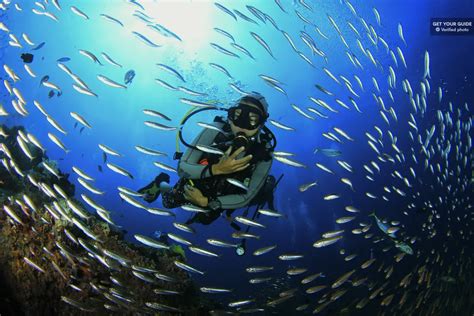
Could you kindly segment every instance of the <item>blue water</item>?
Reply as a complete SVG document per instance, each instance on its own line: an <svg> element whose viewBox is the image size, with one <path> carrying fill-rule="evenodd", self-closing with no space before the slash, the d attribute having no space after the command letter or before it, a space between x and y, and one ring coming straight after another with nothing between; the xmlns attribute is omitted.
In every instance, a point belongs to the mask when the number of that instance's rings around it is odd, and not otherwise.
<svg viewBox="0 0 474 316"><path fill-rule="evenodd" d="M229 8L236 9L256 20L244 6L250 4L271 15L281 29L288 33L299 48L315 64L314 69L295 53L283 35L269 23L256 25L238 18L237 22L214 6L212 2L194 1L143 1L145 12L180 36L182 41L161 36L132 15L137 7L125 1L78 1L61 1L62 12L49 5L59 22L32 13L33 2L18 1L24 11L17 11L12 7L2 14L2 20L24 45L22 49L8 46L8 36L2 33L2 63L10 66L22 79L15 84L27 100L28 117L17 115L3 86L1 103L11 115L1 119L8 125L22 124L45 145L49 157L57 162L62 171L70 172L70 179L76 186L76 198L83 192L110 210L114 221L128 231L127 240L134 241L133 234L152 236L155 231L178 233L200 247L219 251L221 258L208 258L186 251L189 264L207 272L194 278L199 285L234 289L233 293L214 297L226 305L229 301L257 296L264 302L284 290L299 287L299 294L281 307L279 313L289 313L308 298L312 312L322 294L305 295L299 282L304 276L288 277L285 272L290 266L308 268L306 275L323 271L327 278L313 283L330 285L337 277L361 264L373 255L378 259L370 271L374 271L383 263L396 266L390 289L397 291L396 281L420 265L435 246L419 230L427 216L417 214L403 215L409 204L432 201L447 194L446 187L429 188L437 178L410 159L412 143L407 122L413 110L400 82L406 78L418 93L423 74L425 49L431 53L431 86L426 115L416 114L420 134L426 139L425 131L437 122L436 109L446 111L450 100L455 110L461 109L464 123L472 115L463 108L466 101L472 109L472 81L474 41L472 36L432 36L429 32L430 17L473 17L474 5L473 1L352 1L357 13L373 26L395 52L398 45L402 50L408 67L396 67L380 41L377 50L370 42L360 21L354 17L348 7L338 1L307 1L315 8L312 15L296 1L281 1L289 14L282 13L274 1L243 1L219 1ZM268 123L278 140L277 150L295 153L294 159L309 167L297 169L274 160L271 173L277 177L284 174L275 194L275 207L286 217L277 219L260 216L259 222L266 225L267 229L251 228L261 239L247 241L247 255L238 258L232 249L213 248L204 241L210 237L231 241L232 228L223 217L208 226L195 226L197 235L187 236L173 227L172 221L185 222L192 214L176 208L176 218L155 216L122 202L118 196L117 185L136 190L151 181L161 170L152 164L155 160L174 166L175 133L153 129L143 124L145 120L160 121L143 114L142 109L154 109L171 117L175 127L191 107L180 102L180 98L197 99L184 93L170 91L155 83L154 78L209 94L200 101L215 100L228 107L241 96L227 84L234 83L245 91L258 91L265 96L269 104L270 118L292 127L296 131L284 131ZM361 222L374 222L367 215L374 210L379 217L402 223L407 236L421 236L414 246L419 256L406 256L401 263L393 263L395 249L383 254L381 243L375 244L370 240L382 235L374 225L370 231L376 235L371 239L349 233ZM406 156L406 163L380 163L367 143L365 132L378 136L375 125L384 130L384 143L390 144L388 129L398 140L397 145ZM64 64L86 82L98 98L80 94L71 87L73 82L57 65L56 60L63 57L72 58ZM389 116L390 126L383 121L373 97L372 76L377 79L386 107L394 106L399 122ZM32 79L24 69L19 55L32 49L20 37L26 32L36 45L45 41L44 48L32 52L35 60L30 65L37 77ZM130 171L134 176L133 180L113 172L105 166L99 144L104 144L121 153L122 157L108 156L108 160ZM77 182L71 166L77 166L95 178L94 185L107 192L103 195L93 195ZM184 128L184 138L190 142L200 131L197 121L211 121L213 117L225 113L208 111L193 117ZM349 100L350 92L342 85L338 85L321 70L325 66L336 76L343 75L351 81L360 98L354 97L362 113L356 112ZM311 246L326 231L345 229L344 239L326 248L317 249ZM328 20L327 14L334 18L352 51L364 65L364 70L353 67L346 55L346 49ZM372 52L385 70L376 69L358 48L355 35L344 21L351 21L362 35L362 44ZM127 89L113 89L95 78L99 73L121 83L126 72L133 69L137 75ZM368 295L366 289L355 288L329 307L337 310ZM310 34L318 47L326 53L329 62L311 52L299 37L301 29ZM33 104L33 100L39 101L50 115L66 129L68 135L62 135L49 124ZM308 120L292 109L291 105L317 108L330 117L324 120L307 111L316 120ZM229 39L214 31L213 27L220 27L233 35L237 43L250 51L255 61L231 47ZM338 126L356 141L333 142L321 135ZM63 95L48 98L49 89L39 85L39 79L45 75L62 88ZM354 221L341 225L335 223L336 218L353 215L344 211L346 205L355 205L361 212ZM373 160L383 168L374 182L368 181L363 166ZM394 67L397 77L396 88L392 90L395 102L390 102L387 92L388 65ZM286 96L267 85L259 77L260 73L282 80ZM269 275L282 281L277 290L271 283L251 285L247 279ZM81 132L70 115L71 110L80 114L94 127ZM383 187L395 185L408 193L404 198L391 192L388 203L382 199ZM304 13L330 40L324 39L294 14L294 9ZM136 144L169 153L167 157L151 157L135 150ZM177 69L187 79L185 84L157 67L159 62ZM47 138L48 131L57 134L71 151L67 155ZM335 158L312 153L316 147L341 150L343 155ZM315 88L314 84L322 85L351 108L347 110L337 105L334 97L325 95ZM132 35L132 30L141 33L163 47L155 48L147 46ZM249 275L244 267L275 266L271 273ZM250 255L255 249L274 244L279 245L272 253L259 257ZM310 96L323 99L339 112L325 111L309 100ZM276 258L282 253L304 253L302 260L283 262ZM209 46L212 41L240 55L236 58L221 54ZM249 34L254 31L270 45L275 60ZM396 169L414 184L412 191L391 174ZM207 64L211 62L224 66L236 80L231 80ZM80 48L94 53L104 65L98 65L79 53ZM345 262L339 252L340 248L359 255L353 261ZM121 27L100 17L101 12L116 17L126 26ZM120 68L109 64L99 55L105 52L124 67ZM303 193L298 191L299 185L318 180L318 185ZM91 18L85 20L71 12L70 5L75 5ZM350 174L336 163L338 159L348 162L355 171ZM402 23L407 47L398 36L397 24ZM378 27L372 9L375 5L380 14L382 27ZM326 202L322 197L332 193L341 195L340 199ZM355 192L340 181L341 177L351 178ZM329 174L316 167L314 163L321 163L337 174ZM446 225L437 221L437 232L445 237ZM443 87L443 102L438 104L437 89ZM365 85L363 92L354 79L355 73ZM383 273L372 279L380 285L384 282ZM411 178L408 167L413 167L419 179ZM375 200L368 198L365 191L379 196ZM357 277L368 276L368 271L361 270ZM396 292L393 304L400 299L400 292ZM458 162L451 160L450 166L453 171ZM171 174L173 184L178 180L177 174ZM161 207L161 198L151 206ZM378 302L368 306L375 309L380 307ZM2 80L8 76L2 69ZM435 138L440 137L438 126ZM418 191L421 197L411 196Z"/></svg>

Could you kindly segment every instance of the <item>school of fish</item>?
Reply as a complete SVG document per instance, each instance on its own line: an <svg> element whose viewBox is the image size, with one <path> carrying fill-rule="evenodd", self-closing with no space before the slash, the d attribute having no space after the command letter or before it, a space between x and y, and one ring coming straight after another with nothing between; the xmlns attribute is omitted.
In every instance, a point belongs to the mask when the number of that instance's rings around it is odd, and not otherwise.
<svg viewBox="0 0 474 316"><path fill-rule="evenodd" d="M307 72L314 72L327 83L314 82L314 90L307 97L306 107L293 101L291 91L297 84L270 74L254 73L272 92L287 103L287 110L297 118L268 119L277 136L293 134L295 138L305 136L301 123L312 124L350 114L364 124L363 136L351 126L333 126L310 138L323 140L314 145L310 156L297 157L289 143L280 143L273 154L274 162L287 171L310 173L312 181L299 183L295 190L298 195L313 195L319 197L318 208L334 205L334 226L310 241L311 253L296 253L260 236L262 231L271 230L275 221L285 221L288 210L259 209L257 218L234 214L232 221L250 229L229 233L227 240L205 235L207 244L195 243L196 229L174 220L177 212L206 213L206 209L187 204L177 211L152 207L142 201L143 195L119 183L114 192L102 188L94 173L75 161L72 168L78 184L87 191L79 196L84 203L77 202L57 185L51 187L21 169L7 146L1 143L2 166L18 177L25 178L40 192L53 200L49 205L36 205L28 195L10 197L12 204L2 206L12 225L25 226L20 208L25 205L32 213L43 207L51 216L51 221L65 221L83 232L79 237L65 231L66 241L81 245L97 263L115 269L129 270L130 276L148 283L160 280L173 283L177 278L159 271L131 265L129 259L107 249L88 224L90 213L95 211L105 223L114 226L114 213L94 200L103 195L119 198L135 210L173 219L174 230L167 233L168 237L191 253L213 260L223 260L225 248L236 249L244 239L256 246L248 256L259 257L258 265L241 267L247 277L247 287L238 291L226 286L224 276L222 284L199 284L199 291L222 303L229 314L270 313L284 306L291 306L292 313L320 313L329 308L351 313L373 305L385 315L434 315L459 311L463 295L452 295L472 288L473 268L472 256L473 192L472 117L469 104L458 104L443 97L444 88L431 79L430 53L426 50L419 60L404 59L408 46L401 23L394 29L387 29L378 9L372 8L373 16L362 17L350 0L333 1L346 16L339 18L326 14L323 21L314 19L318 6L306 0L291 2L273 0L259 8L252 5L213 3L211 8L227 23L212 30L221 37L208 45L221 62L208 62L208 70L222 75L230 90L239 95L247 93L223 61L245 65L260 58L269 58L275 65L284 58L280 50L289 48L294 51L291 63L304 63ZM100 106L101 93L126 93L139 81L140 73L124 71L124 79L112 75L111 68L124 70L128 61L115 59L113 52L79 46L71 57L54 56L61 73L39 79L33 63L18 69L2 62L6 78L2 82L12 105L0 105L0 117L17 116L19 121L38 109L49 128L45 135L19 134L17 143L26 157L33 161L32 147L38 147L43 153L53 146L59 148L66 159L75 148L68 138L73 123L89 130L99 128L88 117L90 109L70 107L69 116L59 120L46 100L33 97L20 88L23 81L40 82L40 88L87 97L88 107ZM125 1L122 5L152 36L143 34L108 12L91 12L81 9L80 3L65 6L60 0L40 1L27 5L4 0L1 9L17 10L26 19L47 19L60 27L62 19L78 19L77 23L95 23L128 30L130 44L159 52L170 40L178 46L187 39L161 23L146 8L146 1ZM105 170L133 182L139 169L123 167L128 150L156 159L149 168L176 173L176 166L166 161L172 152L117 140L106 145L101 139L93 139L97 146L89 150L103 156ZM148 67L157 76L150 85L157 84L163 92L175 94L186 110L213 107L212 96L192 84L192 74L180 70L178 66L154 60ZM171 137L182 126L170 118L173 108L144 106L135 110L144 114L143 127ZM0 30L9 36L9 49L39 51L48 41L18 33L1 21ZM327 249L338 253L329 257L344 266L344 271L323 271L306 259ZM105 309L127 308L130 295L111 288L100 291ZM349 67L345 75L331 69L339 60L333 59L328 43L344 51ZM174 266L204 280L212 269L177 260ZM133 236L136 242L154 249L169 249L169 244L138 233ZM278 18L265 12L264 6L300 26L300 34L284 29ZM45 253L23 259L31 268L43 274L41 262L50 256ZM180 314L180 307L149 302L142 308ZM86 298L62 296L60 301L87 311ZM235 30L248 28L253 49L241 45ZM352 162L344 150L354 145L369 153ZM96 73L87 75L78 67L68 67L69 58L80 60L84 67L94 65ZM406 71L416 64L423 70L418 80L406 78ZM290 280L278 293L269 290L282 275ZM71 261L80 260L58 241L57 246ZM198 150L223 155L219 149L198 144ZM58 169L44 162L45 169L59 179ZM334 177L339 185L327 186L320 179ZM156 295L182 295L177 292L156 289ZM370 253L351 246L350 240L370 249ZM231 184L247 190L245 185L234 179L228 179ZM201 128L218 129L211 124L199 122ZM361 201L373 206L372 210L361 207ZM373 102L359 102L367 95ZM399 35L387 40L387 33ZM59 205L60 200L66 202L67 209ZM366 72L374 73L364 81Z"/></svg>

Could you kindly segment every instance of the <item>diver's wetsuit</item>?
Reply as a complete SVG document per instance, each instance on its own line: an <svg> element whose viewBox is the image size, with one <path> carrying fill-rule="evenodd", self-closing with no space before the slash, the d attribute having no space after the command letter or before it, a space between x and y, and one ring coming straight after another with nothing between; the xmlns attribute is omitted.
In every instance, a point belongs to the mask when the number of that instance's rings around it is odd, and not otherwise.
<svg viewBox="0 0 474 316"><path fill-rule="evenodd" d="M163 206L167 208L173 208L189 203L183 196L184 185L188 183L188 179L192 179L196 187L210 200L217 201L219 206L218 208L212 210L211 214L207 213L209 218L219 215L222 210L227 209L235 209L243 207L249 204L255 197L265 183L272 164L272 159L270 153L270 143L262 141L262 135L256 134L255 139L247 150L238 155L237 158L241 158L249 154L253 156L249 167L244 170L232 174L222 175L212 175L210 169L211 165L218 162L221 156L213 154L208 154L196 149L190 148L185 152L178 165L178 173L180 179L173 189L167 192L163 192L162 197ZM215 130L205 128L192 143L193 146L200 145L205 145L221 149L223 151L227 150L229 143L234 137L231 132L229 124L221 118L217 117L213 124L229 134L225 135ZM226 181L226 178L233 178L245 184L249 189L246 191L233 185Z"/></svg>

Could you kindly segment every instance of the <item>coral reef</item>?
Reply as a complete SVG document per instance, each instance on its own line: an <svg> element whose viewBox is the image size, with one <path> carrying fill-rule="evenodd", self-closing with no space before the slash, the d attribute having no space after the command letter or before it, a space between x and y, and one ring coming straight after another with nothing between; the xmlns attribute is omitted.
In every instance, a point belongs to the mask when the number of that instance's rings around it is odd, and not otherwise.
<svg viewBox="0 0 474 316"><path fill-rule="evenodd" d="M201 305L199 294L187 273L175 266L174 260L184 260L181 249L174 247L169 250L158 250L129 243L124 240L124 232L104 222L96 215L92 214L87 218L79 218L64 199L48 196L26 176L21 177L14 171L0 165L0 202L2 206L0 213L0 284L1 292L0 307L5 314L24 315L107 315L115 313L128 315L159 314L207 315L209 309ZM23 160L24 155L14 145L17 133L22 127L4 128L9 137L1 137L0 141L7 146L22 172L33 177L39 183L60 186L77 206L86 209L81 203L73 198L74 186L67 181L67 176L58 171L62 176L58 178L41 166L42 160L54 165L40 152L36 152L38 159ZM4 153L0 153L0 158L9 160Z"/></svg>

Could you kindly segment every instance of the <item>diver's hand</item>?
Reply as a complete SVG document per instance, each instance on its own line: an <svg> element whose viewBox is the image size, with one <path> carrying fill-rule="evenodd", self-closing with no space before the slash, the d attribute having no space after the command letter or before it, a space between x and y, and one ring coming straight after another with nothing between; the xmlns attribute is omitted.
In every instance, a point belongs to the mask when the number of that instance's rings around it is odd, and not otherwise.
<svg viewBox="0 0 474 316"><path fill-rule="evenodd" d="M241 147L234 152L235 153L230 154L232 150L232 145L229 148L220 159L219 162L211 166L213 175L229 174L243 170L249 166L249 163L252 158L252 155L248 155L243 157L239 159L236 159L237 156L244 151L245 147Z"/></svg>
<svg viewBox="0 0 474 316"><path fill-rule="evenodd" d="M197 188L189 185L185 185L184 190L184 197L190 202L201 207L207 207L208 203L208 198L204 196L203 195L201 191Z"/></svg>

